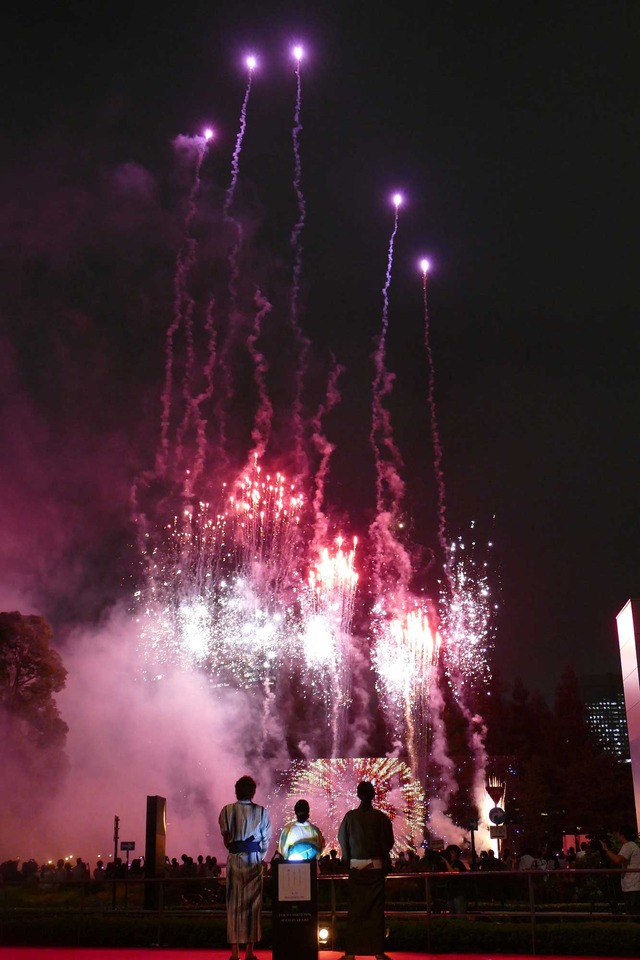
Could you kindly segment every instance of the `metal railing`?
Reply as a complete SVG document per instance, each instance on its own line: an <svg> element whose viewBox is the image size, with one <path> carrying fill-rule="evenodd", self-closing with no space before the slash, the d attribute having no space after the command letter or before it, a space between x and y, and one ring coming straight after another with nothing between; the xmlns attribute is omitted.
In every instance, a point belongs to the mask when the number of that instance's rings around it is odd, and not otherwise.
<svg viewBox="0 0 640 960"><path fill-rule="evenodd" d="M624 911L620 883L621 871L616 869L552 870L548 871L470 871L459 873L391 873L386 878L386 915L388 919L405 919L425 920L427 945L428 950L431 920L477 920L503 922L508 920L529 926L532 953L536 953L536 927L540 922L589 921L595 920L619 922L630 918ZM338 920L346 916L346 875L319 877L321 881L331 881L329 909L319 910L319 915L329 922L333 931ZM342 896L338 897L336 883L344 885ZM396 891L398 885L405 889Z"/></svg>
<svg viewBox="0 0 640 960"><path fill-rule="evenodd" d="M433 920L461 920L510 921L530 926L531 952L536 953L536 928L542 922L606 920L618 922L626 919L620 885L621 871L616 869L567 869L552 871L469 871L462 873L390 873L386 880L386 915L388 919L417 921L425 924L426 946L429 950L429 930ZM225 880L196 877L168 877L157 879L131 878L91 881L71 881L54 884L32 881L6 882L0 886L0 935L8 918L63 916L77 923L79 940L83 921L94 915L145 916L157 920L159 943L162 926L176 916L199 915L224 918L225 914ZM318 920L330 929L329 946L334 947L337 926L347 915L347 874L318 874ZM271 905L270 876L266 873L263 915L269 918Z"/></svg>

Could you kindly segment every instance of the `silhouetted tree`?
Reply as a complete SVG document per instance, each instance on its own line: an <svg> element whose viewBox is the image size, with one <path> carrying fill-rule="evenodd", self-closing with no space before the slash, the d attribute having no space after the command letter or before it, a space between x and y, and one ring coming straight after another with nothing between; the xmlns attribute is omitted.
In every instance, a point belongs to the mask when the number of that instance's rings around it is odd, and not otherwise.
<svg viewBox="0 0 640 960"><path fill-rule="evenodd" d="M578 754L581 749L593 739L591 731L586 718L586 713L576 673L571 666L567 665L562 674L555 692L553 712L556 725L556 734L554 741L565 754L573 752Z"/></svg>
<svg viewBox="0 0 640 960"><path fill-rule="evenodd" d="M551 713L542 696L537 692L532 694L519 678L514 684L508 712L508 727L510 740L508 752L516 756L523 762L532 756L544 755L545 749L543 745L548 737L551 719Z"/></svg>
<svg viewBox="0 0 640 960"><path fill-rule="evenodd" d="M17 612L5 612L0 614L0 805L4 841L15 834L35 842L38 835L38 819L60 787L68 770L68 762L64 748L68 728L60 716L54 697L64 686L67 673L57 652L51 647L52 631L47 622L39 616L24 616Z"/></svg>
<svg viewBox="0 0 640 960"><path fill-rule="evenodd" d="M528 845L534 848L540 848L544 846L549 837L549 829L548 812L552 797L548 774L542 756L531 756L525 765L517 793L523 833Z"/></svg>
<svg viewBox="0 0 640 960"><path fill-rule="evenodd" d="M60 656L50 645L52 630L44 618L32 615L24 616L18 612L0 613L0 714L4 715L2 727L5 734L8 729L38 747L63 747L68 729L58 711L53 695L63 689L67 674Z"/></svg>

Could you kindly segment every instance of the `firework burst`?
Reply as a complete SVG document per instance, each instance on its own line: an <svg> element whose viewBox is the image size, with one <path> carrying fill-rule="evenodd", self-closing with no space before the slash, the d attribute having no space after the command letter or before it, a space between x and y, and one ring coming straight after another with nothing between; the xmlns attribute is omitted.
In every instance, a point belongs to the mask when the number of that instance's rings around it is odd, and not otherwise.
<svg viewBox="0 0 640 960"><path fill-rule="evenodd" d="M472 542L469 548L460 537L451 547L448 565L448 584L441 595L440 614L443 635L447 638L444 647L444 666L456 690L466 689L472 683L486 682L490 679L489 656L494 618L497 605L493 599L489 579L489 565L487 560L478 560L476 543Z"/></svg>
<svg viewBox="0 0 640 960"><path fill-rule="evenodd" d="M215 511L208 502L200 501L183 509L164 530L164 541L153 550L152 571L147 590L141 593L141 636L146 662L173 662L183 666L208 669L215 683L247 686L264 681L265 671L271 672L290 650L289 642L295 631L297 594L302 584L295 553L303 499L281 474L263 475L257 460L250 471L244 472L232 486L233 493L223 492L221 510Z"/></svg>
<svg viewBox="0 0 640 960"><path fill-rule="evenodd" d="M392 819L394 828L395 844L392 852L395 856L400 850L419 848L423 840L425 803L423 790L406 763L396 758L378 758L324 759L309 761L294 761L291 766L289 786L286 795L287 809L292 809L296 799L304 796L310 803L312 819L322 823L328 849L338 846L337 836L339 826L345 813L357 805L356 786L362 780L370 780L376 791L375 805Z"/></svg>

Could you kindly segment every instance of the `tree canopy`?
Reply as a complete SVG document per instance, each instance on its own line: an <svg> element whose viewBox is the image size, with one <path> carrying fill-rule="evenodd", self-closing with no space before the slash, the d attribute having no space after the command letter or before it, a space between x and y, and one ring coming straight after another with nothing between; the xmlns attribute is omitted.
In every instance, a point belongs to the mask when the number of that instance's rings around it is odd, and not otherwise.
<svg viewBox="0 0 640 960"><path fill-rule="evenodd" d="M17 612L1 612L0 617L0 708L5 715L5 720L11 719L16 722L22 735L37 747L63 747L68 728L59 713L53 695L63 689L67 674L60 656L51 646L53 634L50 626L43 617L32 615L25 616Z"/></svg>

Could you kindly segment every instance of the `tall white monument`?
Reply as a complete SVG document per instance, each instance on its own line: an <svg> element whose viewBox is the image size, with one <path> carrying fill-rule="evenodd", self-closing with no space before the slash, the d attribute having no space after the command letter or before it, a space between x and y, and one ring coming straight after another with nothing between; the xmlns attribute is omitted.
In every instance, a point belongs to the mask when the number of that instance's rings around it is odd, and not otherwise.
<svg viewBox="0 0 640 960"><path fill-rule="evenodd" d="M640 645L640 600L629 600L617 616L617 624L629 741L635 802L637 826L640 826L640 679L638 666Z"/></svg>

